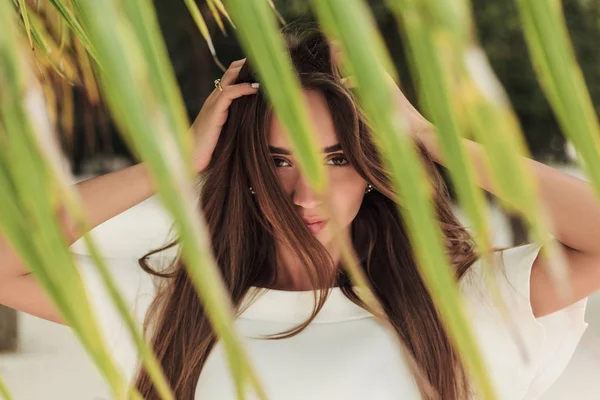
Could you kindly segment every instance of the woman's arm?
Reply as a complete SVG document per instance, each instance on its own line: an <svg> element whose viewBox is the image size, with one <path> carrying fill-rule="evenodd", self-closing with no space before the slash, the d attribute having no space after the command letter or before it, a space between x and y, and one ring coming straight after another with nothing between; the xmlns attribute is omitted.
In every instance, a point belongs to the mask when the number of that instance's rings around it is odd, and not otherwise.
<svg viewBox="0 0 600 400"><path fill-rule="evenodd" d="M151 196L154 192L154 188L144 162L118 171L77 183L73 186L79 193L85 215L91 229L116 216ZM10 244L0 234L0 275L11 276L28 274L28 270ZM84 233L78 230L74 221L63 207L58 212L58 217L69 244L75 243Z"/></svg>
<svg viewBox="0 0 600 400"><path fill-rule="evenodd" d="M122 170L76 184L90 228L93 228L119 214L151 196L155 191L153 183L143 163ZM192 125L191 130L194 139L193 168L198 173L204 170L209 164L232 101L244 95L256 94L259 84L243 83L234 83L245 59L232 62L221 80L222 90L215 90L210 94ZM57 308L21 261L19 256L6 239L0 236L0 304L60 323L64 323ZM85 233L78 232L74 223L65 211L65 209L57 210L59 220L70 245Z"/></svg>
<svg viewBox="0 0 600 400"><path fill-rule="evenodd" d="M75 185L81 199L84 213L91 229L116 216L145 200L155 193L155 189L144 162L139 164L114 172L80 182ZM65 209L60 209L60 216L70 244L78 240L85 232L78 232L75 223L67 213Z"/></svg>
<svg viewBox="0 0 600 400"><path fill-rule="evenodd" d="M541 200L547 209L553 224L551 233L564 246L560 247L567 263L573 297L569 299L562 298L557 292L547 261L538 255L532 266L530 285L530 300L534 315L538 317L557 311L599 290L600 286L600 206L589 183L531 159L525 158L525 164L531 171L538 185ZM468 139L461 139L468 155L473 162L478 185L493 194L499 196L491 182L490 173L484 161L485 151L481 145ZM437 163L444 165L444 161L433 128L420 131L418 136Z"/></svg>
<svg viewBox="0 0 600 400"><path fill-rule="evenodd" d="M563 245L558 247L566 260L572 292L571 298L565 298L558 293L546 259L538 254L532 266L530 278L530 301L534 315L538 317L560 310L586 297L600 289L600 205L589 183L523 156L524 163L533 175L539 190L539 195L552 221L552 235ZM420 139L434 160L441 165L446 165L439 145L435 128L408 100L392 79L388 77L397 98L397 107L407 124L409 132ZM497 196L501 195L492 184L491 174L485 161L485 150L479 143L466 139L460 140L475 169L477 185Z"/></svg>
<svg viewBox="0 0 600 400"><path fill-rule="evenodd" d="M95 227L139 203L153 194L154 189L144 164L142 163L122 170L97 177L76 184L74 189L79 192L85 213L91 228ZM54 322L65 324L58 310L30 273L27 267L7 240L0 235L0 304L23 311ZM78 232L74 227L75 225L63 209L58 212L61 224L70 245L74 242L85 232Z"/></svg>
<svg viewBox="0 0 600 400"><path fill-rule="evenodd" d="M79 193L85 215L91 229L121 213L148 198L156 191L144 162L121 170L75 184ZM229 107L233 101L241 96L255 94L258 90L258 83L234 83L246 59L233 61L221 80L222 90L215 90L208 96L190 129L194 141L193 158L193 168L198 173L204 170L209 164L223 126L227 118ZM0 276L20 276L28 272L24 264L20 262L16 252L0 234ZM64 207L56 211L69 245L78 240L86 232L79 232L75 223Z"/></svg>
<svg viewBox="0 0 600 400"><path fill-rule="evenodd" d="M573 249L589 255L600 255L600 206L589 183L529 158L522 157L526 165L532 173L539 187L541 200L548 211L553 223L552 235L563 244ZM484 161L485 151L481 145L468 139L462 139L463 146L473 163L478 185L487 191L497 196L500 195L491 184L490 174ZM434 131L430 130L418 134L436 162L445 165Z"/></svg>
<svg viewBox="0 0 600 400"><path fill-rule="evenodd" d="M538 186L541 199L549 213L553 223L552 232L553 236L571 251L575 251L587 258L598 259L600 264L600 204L589 183L523 156L524 162L532 173ZM389 82L396 96L397 108L407 123L409 132L421 140L436 163L445 166L445 161L439 148L436 129L408 100L400 89L391 78L387 76ZM473 141L462 138L462 144L475 169L478 186L497 196L501 196L491 183L490 173L485 162L485 151L481 145ZM600 280L597 285L600 289Z"/></svg>

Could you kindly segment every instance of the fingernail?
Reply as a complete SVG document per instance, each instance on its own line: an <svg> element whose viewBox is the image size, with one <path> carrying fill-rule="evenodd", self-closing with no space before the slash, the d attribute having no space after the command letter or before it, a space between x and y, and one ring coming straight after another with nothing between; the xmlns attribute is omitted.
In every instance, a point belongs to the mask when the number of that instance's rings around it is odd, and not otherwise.
<svg viewBox="0 0 600 400"><path fill-rule="evenodd" d="M251 87L255 88L259 88L259 83L251 83Z"/></svg>

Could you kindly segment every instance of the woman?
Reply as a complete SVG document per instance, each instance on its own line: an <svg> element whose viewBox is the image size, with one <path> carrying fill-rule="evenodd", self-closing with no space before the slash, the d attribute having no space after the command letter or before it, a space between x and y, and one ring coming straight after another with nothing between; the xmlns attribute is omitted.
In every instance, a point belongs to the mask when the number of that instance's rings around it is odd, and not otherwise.
<svg viewBox="0 0 600 400"><path fill-rule="evenodd" d="M419 273L403 221L396 210L396 197L364 119L332 58L328 43L317 27L284 31L292 61L299 74L305 100L330 181L330 194L336 216L353 244L365 272L395 330L393 336L362 306L341 266L320 204L302 177L283 128L261 91L250 84L257 81L244 60L233 62L207 100L191 128L198 134L194 162L202 177L199 202L211 235L214 255L237 312L236 324L270 399L411 399L436 397L413 378L396 342L402 341L440 399L476 398L470 378L444 329ZM434 186L434 198L448 253L467 304L473 326L497 392L502 399L531 399L539 397L562 372L587 326L583 319L587 297L600 287L600 245L592 239L600 224L600 212L588 184L530 160L555 224L554 236L563 243L575 295L568 303L557 296L536 243L494 252L504 267L493 274L519 331L529 360L525 362L483 281L481 265L468 232L453 215L448 192L433 163L443 164L430 124L415 110L396 87L399 110L408 122ZM139 259L145 274L136 275L137 284L125 293L140 320L178 399L236 399L224 352L211 327L179 256L164 269L151 266L152 256L177 245L177 240ZM143 163L78 185L92 226L100 224L154 194ZM114 353L145 399L158 399L146 372L138 368L134 350L86 257L78 257L86 284ZM5 247L0 265L5 278L0 286L0 303L58 322L64 322L13 252ZM478 168L478 184L494 194L478 144L464 141ZM79 236L65 215L65 229L74 242ZM124 260L112 260L114 270L128 263Z"/></svg>

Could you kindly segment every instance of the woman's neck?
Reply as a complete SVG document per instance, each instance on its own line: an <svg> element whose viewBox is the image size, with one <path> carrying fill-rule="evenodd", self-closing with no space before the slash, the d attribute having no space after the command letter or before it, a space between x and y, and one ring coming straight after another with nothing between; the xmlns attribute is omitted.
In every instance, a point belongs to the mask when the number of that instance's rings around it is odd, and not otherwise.
<svg viewBox="0 0 600 400"><path fill-rule="evenodd" d="M271 289L282 290L295 291L310 290L314 289L307 272L307 268L303 265L299 258L288 248L278 248L277 253L277 281L272 285ZM339 255L337 255L337 249L328 249L329 253L332 257L334 264L332 265L337 265L339 261Z"/></svg>

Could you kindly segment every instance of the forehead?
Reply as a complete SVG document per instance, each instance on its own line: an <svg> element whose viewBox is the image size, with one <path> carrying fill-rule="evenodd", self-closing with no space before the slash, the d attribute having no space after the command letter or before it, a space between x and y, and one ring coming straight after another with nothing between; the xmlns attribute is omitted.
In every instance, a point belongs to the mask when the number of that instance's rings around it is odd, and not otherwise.
<svg viewBox="0 0 600 400"><path fill-rule="evenodd" d="M307 89L303 89L302 92L304 101L309 114L309 121L312 125L312 131L320 148L331 146L339 142L332 117L326 102L325 96L319 91ZM283 127L275 114L273 114L271 120L267 135L268 145L290 149L289 141L286 134L285 128Z"/></svg>

